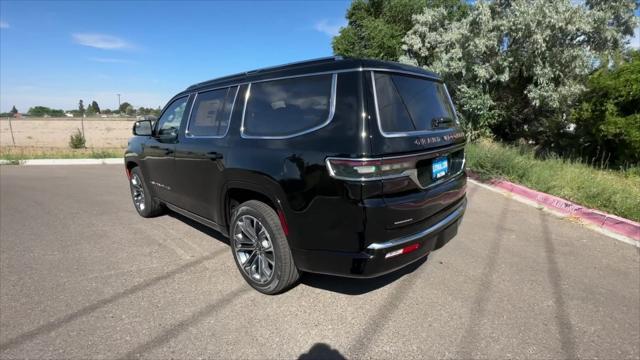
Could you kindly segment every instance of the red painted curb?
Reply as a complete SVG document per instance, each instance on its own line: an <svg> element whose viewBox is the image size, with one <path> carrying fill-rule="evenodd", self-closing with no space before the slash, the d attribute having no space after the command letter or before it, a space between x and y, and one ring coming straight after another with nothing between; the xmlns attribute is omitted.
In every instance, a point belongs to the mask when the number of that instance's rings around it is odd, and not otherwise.
<svg viewBox="0 0 640 360"><path fill-rule="evenodd" d="M504 180L490 180L488 184L533 201L539 204L553 209L563 214L577 218L607 230L627 237L640 242L640 223L614 215L603 212L598 210L587 208L564 199L538 191ZM469 173L470 177L476 180L480 180L473 173Z"/></svg>

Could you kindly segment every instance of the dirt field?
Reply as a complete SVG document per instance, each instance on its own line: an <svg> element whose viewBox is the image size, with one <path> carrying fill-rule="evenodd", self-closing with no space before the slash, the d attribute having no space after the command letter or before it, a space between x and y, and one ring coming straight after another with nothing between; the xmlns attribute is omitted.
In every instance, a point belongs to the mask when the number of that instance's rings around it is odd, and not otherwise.
<svg viewBox="0 0 640 360"><path fill-rule="evenodd" d="M15 146L26 147L68 147L70 135L82 127L80 119L60 118L34 119L14 119L10 121L15 141ZM89 118L84 120L84 129L87 142L85 146L93 148L119 148L126 147L127 141L131 134L134 119L93 119ZM14 145L12 138L8 119L3 117L0 121L0 146L10 146Z"/></svg>

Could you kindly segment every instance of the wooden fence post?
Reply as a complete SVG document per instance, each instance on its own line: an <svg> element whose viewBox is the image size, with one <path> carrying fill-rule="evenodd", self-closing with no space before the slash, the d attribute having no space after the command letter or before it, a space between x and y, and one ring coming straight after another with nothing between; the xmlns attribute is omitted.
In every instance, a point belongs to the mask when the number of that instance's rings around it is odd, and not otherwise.
<svg viewBox="0 0 640 360"><path fill-rule="evenodd" d="M12 127L11 117L7 118L9 119L9 124L10 130L12 141L12 143L14 147L16 146L15 141L14 135Z"/></svg>

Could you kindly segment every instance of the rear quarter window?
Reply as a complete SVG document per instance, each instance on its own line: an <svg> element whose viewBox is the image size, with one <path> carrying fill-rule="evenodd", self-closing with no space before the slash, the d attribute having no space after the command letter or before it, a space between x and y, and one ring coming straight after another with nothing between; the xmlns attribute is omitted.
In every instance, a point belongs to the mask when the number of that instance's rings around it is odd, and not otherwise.
<svg viewBox="0 0 640 360"><path fill-rule="evenodd" d="M455 114L450 102L446 88L443 83L423 78L397 74L378 72L373 72L375 92L380 130L385 134L399 134L432 130L436 127L440 129L456 125ZM439 124L434 126L435 122Z"/></svg>
<svg viewBox="0 0 640 360"><path fill-rule="evenodd" d="M249 93L245 106L242 132L244 137L291 137L323 126L331 121L335 99L336 74L323 74L285 79L257 82L250 85Z"/></svg>

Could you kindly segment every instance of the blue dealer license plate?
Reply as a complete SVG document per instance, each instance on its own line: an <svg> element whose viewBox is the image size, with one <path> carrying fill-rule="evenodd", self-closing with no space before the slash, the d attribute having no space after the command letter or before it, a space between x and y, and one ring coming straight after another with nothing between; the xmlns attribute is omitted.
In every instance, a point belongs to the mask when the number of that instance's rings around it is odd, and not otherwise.
<svg viewBox="0 0 640 360"><path fill-rule="evenodd" d="M432 179L436 180L443 177L447 174L448 170L448 164L447 157L439 157L432 160Z"/></svg>

